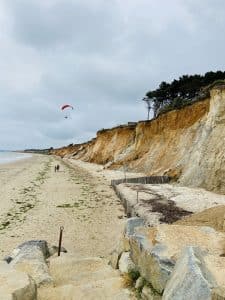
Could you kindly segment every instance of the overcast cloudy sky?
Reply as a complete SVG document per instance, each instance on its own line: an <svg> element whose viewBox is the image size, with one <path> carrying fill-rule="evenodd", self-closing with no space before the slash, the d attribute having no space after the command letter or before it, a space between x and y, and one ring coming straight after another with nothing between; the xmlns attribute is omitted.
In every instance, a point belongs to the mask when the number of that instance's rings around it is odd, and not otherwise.
<svg viewBox="0 0 225 300"><path fill-rule="evenodd" d="M95 136L97 130L133 121L146 119L147 112L141 100L147 91L156 88L161 81L169 81L184 74L204 73L210 70L225 70L225 0L57 0L1 0L0 7L0 149L23 149L21 148L60 146L85 141ZM64 119L59 107L65 103L71 103L75 108L70 119Z"/></svg>

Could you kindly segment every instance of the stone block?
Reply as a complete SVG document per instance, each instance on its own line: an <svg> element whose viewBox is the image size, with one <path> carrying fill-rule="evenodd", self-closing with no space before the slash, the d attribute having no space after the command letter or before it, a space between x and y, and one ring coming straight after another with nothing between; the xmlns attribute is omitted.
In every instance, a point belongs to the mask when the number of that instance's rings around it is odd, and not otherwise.
<svg viewBox="0 0 225 300"><path fill-rule="evenodd" d="M36 300L37 298L37 289L34 280L28 275L22 272L16 270L6 263L2 262L0 265L0 299L3 300Z"/></svg>
<svg viewBox="0 0 225 300"><path fill-rule="evenodd" d="M12 258L8 264L18 270L26 273L30 275L35 281L38 286L42 284L52 283L53 281L49 274L48 267L46 263L46 259L49 255L49 251L48 246L46 241L40 240L35 240L31 241L28 241L22 244L15 248L10 256Z"/></svg>
<svg viewBox="0 0 225 300"><path fill-rule="evenodd" d="M123 273L128 273L132 271L136 271L137 269L137 268L131 259L130 254L130 252L123 252L120 258L119 263L119 270Z"/></svg>
<svg viewBox="0 0 225 300"><path fill-rule="evenodd" d="M181 256L177 262L173 272L167 284L163 294L163 300L190 300L194 299L203 300L211 300L211 289L217 285L212 275L209 270L208 270L204 261L204 255L200 249L201 248L188 247L182 252Z"/></svg>
<svg viewBox="0 0 225 300"><path fill-rule="evenodd" d="M214 276L218 286L222 286L225 285L225 262L222 256L224 253L224 241L225 237L224 233L217 232L211 228L207 227L162 224L152 228L140 228L140 230L136 229L136 233L130 237L131 258L137 267L140 274L143 277L148 281L157 292L161 294L165 288L166 284L170 277L177 260L180 256L184 248L188 246L193 246L200 247L205 254L208 254L204 257L206 266Z"/></svg>
<svg viewBox="0 0 225 300"><path fill-rule="evenodd" d="M132 236L135 232L135 230L137 227L141 227L144 226L144 219L137 217L133 217L128 219L125 226L124 235L128 237Z"/></svg>

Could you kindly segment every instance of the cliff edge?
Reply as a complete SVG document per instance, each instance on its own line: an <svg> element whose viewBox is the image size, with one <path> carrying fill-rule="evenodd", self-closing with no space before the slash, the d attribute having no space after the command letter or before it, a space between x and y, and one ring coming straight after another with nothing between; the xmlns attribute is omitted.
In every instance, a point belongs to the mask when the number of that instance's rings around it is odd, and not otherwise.
<svg viewBox="0 0 225 300"><path fill-rule="evenodd" d="M224 148L225 132L225 86L218 86L211 89L209 98L195 103L181 109L168 112L150 121L141 121L136 124L126 125L99 131L96 138L84 144L70 146L52 150L52 154L99 164L104 164L106 168L117 169L125 166L129 170L145 173L149 175L168 175L173 177L183 185L203 187L207 189L222 193L225 193L225 152Z"/></svg>

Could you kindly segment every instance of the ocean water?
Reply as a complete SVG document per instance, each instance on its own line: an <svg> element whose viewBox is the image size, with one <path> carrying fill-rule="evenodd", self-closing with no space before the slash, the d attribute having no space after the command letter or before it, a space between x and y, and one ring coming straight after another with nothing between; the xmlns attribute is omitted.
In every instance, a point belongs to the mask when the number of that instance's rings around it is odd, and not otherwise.
<svg viewBox="0 0 225 300"><path fill-rule="evenodd" d="M23 159L28 158L32 156L31 154L23 153L11 152L5 151L1 151L0 149L0 164L13 162L16 161Z"/></svg>

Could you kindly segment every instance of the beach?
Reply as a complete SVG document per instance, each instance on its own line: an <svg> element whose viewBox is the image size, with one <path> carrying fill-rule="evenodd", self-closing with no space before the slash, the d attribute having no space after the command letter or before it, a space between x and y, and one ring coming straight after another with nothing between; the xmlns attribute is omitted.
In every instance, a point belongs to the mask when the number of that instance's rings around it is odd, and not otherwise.
<svg viewBox="0 0 225 300"><path fill-rule="evenodd" d="M123 267L123 261L129 253L126 248L127 243L121 244L122 233L128 220L121 203L110 184L112 179L124 178L124 171L104 169L104 166L72 159L62 159L56 156L40 155L35 155L29 158L8 164L0 164L0 183L2 187L0 197L0 247L1 259L11 255L13 249L17 248L13 253L18 255L8 264L3 265L11 270L11 265L16 270L26 272L34 279L38 286L38 300L69 299L95 299L136 299L128 289L125 283L127 274ZM151 223L155 220L155 224L145 223L156 227L139 228L141 235L130 235L129 244L136 258L135 263L135 269L145 265L152 261L151 251L143 247L155 246L156 240L160 249L169 249L168 245L172 245L171 249L178 251L196 237L194 244L210 248L209 261L210 272L218 275L217 279L220 286L224 283L223 249L224 215L225 199L223 195L219 195L197 188L190 188L178 186L174 184L141 185L124 183L116 187L129 205L133 210L132 216L138 216ZM18 249L18 245L31 240L45 240L51 245L58 245L60 229L63 225L62 246L69 252L58 257L54 255L45 262L42 251L32 243L26 243L24 247ZM180 221L176 225L160 224L165 222L160 217L167 217L167 212L173 215L178 211L177 207L200 212ZM118 262L122 275L108 265L110 261L115 268ZM159 232L157 239L149 240L152 236L152 230ZM136 200L137 194L135 189L141 187L138 204ZM144 175L130 172L126 176L133 177ZM161 257L171 260L169 252ZM155 211L153 202L161 204ZM171 266L177 252L173 252ZM167 204L173 202L172 211ZM59 171L55 170L55 165L59 165ZM137 244L143 241L137 251ZM134 224L138 219L129 220ZM171 232L171 237L163 232ZM126 298L118 298L119 294ZM44 283L39 287L40 282ZM162 244L160 239L164 239Z"/></svg>
<svg viewBox="0 0 225 300"><path fill-rule="evenodd" d="M54 245L58 245L59 232L60 226L64 226L62 246L69 252L74 254L78 257L96 256L107 257L113 249L123 229L124 219L124 210L114 192L110 186L110 181L101 173L98 177L99 170L96 169L92 172L75 162L71 163L52 156L38 155L33 155L33 157L7 164L0 164L0 182L1 186L0 205L0 248L1 258L9 254L13 248L26 241L35 239L43 239ZM59 163L60 168L59 172L55 172L54 166ZM121 177L122 171L117 174Z"/></svg>

